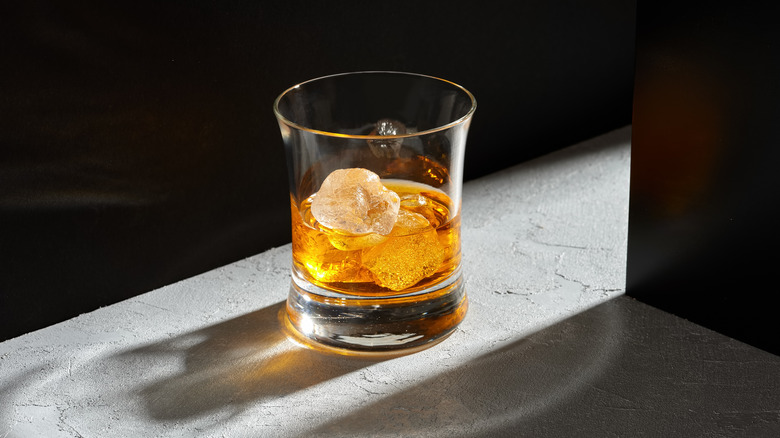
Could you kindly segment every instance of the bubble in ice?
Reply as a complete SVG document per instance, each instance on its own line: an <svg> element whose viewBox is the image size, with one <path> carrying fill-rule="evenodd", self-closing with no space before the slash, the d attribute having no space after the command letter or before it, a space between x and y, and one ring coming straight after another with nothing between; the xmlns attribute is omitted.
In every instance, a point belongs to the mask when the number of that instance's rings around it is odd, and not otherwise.
<svg viewBox="0 0 780 438"><path fill-rule="evenodd" d="M375 173L363 168L336 169L325 179L320 189L313 198L311 206L311 212L315 219L323 226L337 231L342 234L357 235L373 233L381 235L388 235L394 226L400 206L400 197L394 192L386 188L381 182L379 176Z"/></svg>
<svg viewBox="0 0 780 438"><path fill-rule="evenodd" d="M387 139L372 139L367 142L373 154L378 158L393 158L398 156L403 140L399 138L389 138ZM374 130L369 134L376 136L395 136L407 134L407 129L405 125L397 120L387 119L381 119L376 122Z"/></svg>

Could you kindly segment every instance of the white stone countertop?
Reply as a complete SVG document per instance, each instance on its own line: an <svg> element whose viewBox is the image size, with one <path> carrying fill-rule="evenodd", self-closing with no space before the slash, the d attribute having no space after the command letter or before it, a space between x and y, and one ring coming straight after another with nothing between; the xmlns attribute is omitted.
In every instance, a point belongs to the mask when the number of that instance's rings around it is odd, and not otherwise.
<svg viewBox="0 0 780 438"><path fill-rule="evenodd" d="M498 396L520 382L508 378L496 380L482 372L481 359L534 333L623 294L625 286L629 189L630 127L624 128L465 184L462 211L463 262L470 305L466 319L451 337L429 349L406 356L383 359L352 358L325 354L301 348L284 337L277 320L288 291L291 249L289 244L14 339L0 343L0 437L157 437L439 436L470 436L515 418L499 409L477 409L480 400ZM377 408L384 414L370 416L372 424L357 429L342 426ZM473 403L447 396L457 387L473 392ZM425 389L426 397L390 397L412 387ZM523 405L526 414L535 412L534 394L527 394L529 402ZM456 378L440 379L441 375L457 369ZM546 399L567 396L553 389ZM587 362L577 372L588 373Z"/></svg>

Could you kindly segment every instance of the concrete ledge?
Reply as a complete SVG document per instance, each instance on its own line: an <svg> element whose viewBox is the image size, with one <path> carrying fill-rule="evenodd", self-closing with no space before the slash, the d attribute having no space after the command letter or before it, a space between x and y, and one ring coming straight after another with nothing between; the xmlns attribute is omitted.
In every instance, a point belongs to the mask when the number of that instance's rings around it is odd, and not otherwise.
<svg viewBox="0 0 780 438"><path fill-rule="evenodd" d="M489 425L507 423L506 414L489 412L445 396L449 390L439 385L468 388L466 395L485 400L500 397L508 389L528 382L494 379L482 372L480 358L497 353L536 332L622 294L625 284L630 146L630 126L464 185L463 205L463 251L470 307L466 320L450 338L427 351L387 360L368 360L326 355L303 349L284 338L277 319L288 291L291 248L287 245L0 344L0 437L152 436L360 436L402 433L406 436L471 436ZM355 413L374 406L388 415L373 415L371 427L333 429L341 421L354 421ZM392 398L395 394L432 384L435 398ZM462 381L440 378L456 368ZM581 361L578 357L564 355L550 360ZM544 363L538 363L538 373L544 373Z"/></svg>

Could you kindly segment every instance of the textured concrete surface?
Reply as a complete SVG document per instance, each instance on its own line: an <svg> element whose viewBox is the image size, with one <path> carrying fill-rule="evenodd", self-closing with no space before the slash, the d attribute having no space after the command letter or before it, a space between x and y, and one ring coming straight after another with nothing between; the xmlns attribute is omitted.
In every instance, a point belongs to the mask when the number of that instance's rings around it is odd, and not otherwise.
<svg viewBox="0 0 780 438"><path fill-rule="evenodd" d="M251 437L260 436L469 436L514 423L541 408L536 400L565 400L568 386L542 384L526 395L529 403L517 405L516 391L526 383L517 377L557 381L565 375L546 375L551 363L537 362L529 375L498 372L513 367L513 360L483 367L484 357L495 357L535 333L622 294L625 283L630 146L630 126L464 185L463 205L463 251L470 306L466 320L450 338L430 349L404 357L370 360L327 355L300 348L285 338L277 320L288 290L291 253L287 245L0 344L0 437L209 436ZM596 369L602 346L597 339L584 356L551 353L546 359L569 364L568 373L588 373ZM499 406L490 400L506 400L507 393L516 402ZM608 325L599 329L607 333L621 328Z"/></svg>

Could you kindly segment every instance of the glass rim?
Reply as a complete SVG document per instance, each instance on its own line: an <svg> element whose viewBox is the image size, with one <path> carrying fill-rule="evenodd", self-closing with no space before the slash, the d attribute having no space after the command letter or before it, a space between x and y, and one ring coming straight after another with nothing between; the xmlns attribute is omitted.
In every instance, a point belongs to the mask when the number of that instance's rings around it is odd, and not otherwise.
<svg viewBox="0 0 780 438"><path fill-rule="evenodd" d="M475 97L464 87L454 82L434 76L422 74L398 71L374 70L360 71L339 73L317 77L299 83L288 88L278 95L273 104L273 111L278 120L291 127L299 130L321 135L333 137L375 140L401 139L415 137L430 134L448 129L461 124L470 119L476 110L477 104ZM453 121L446 124L422 131L397 135L382 135L348 134L319 130L307 127L291 121L282 115L279 110L279 104L282 98L290 92L306 84L326 79L342 76L352 76L364 74L381 74L379 73L403 76L413 76L431 79L449 84L463 92L467 95L471 103L469 110L465 115Z"/></svg>

